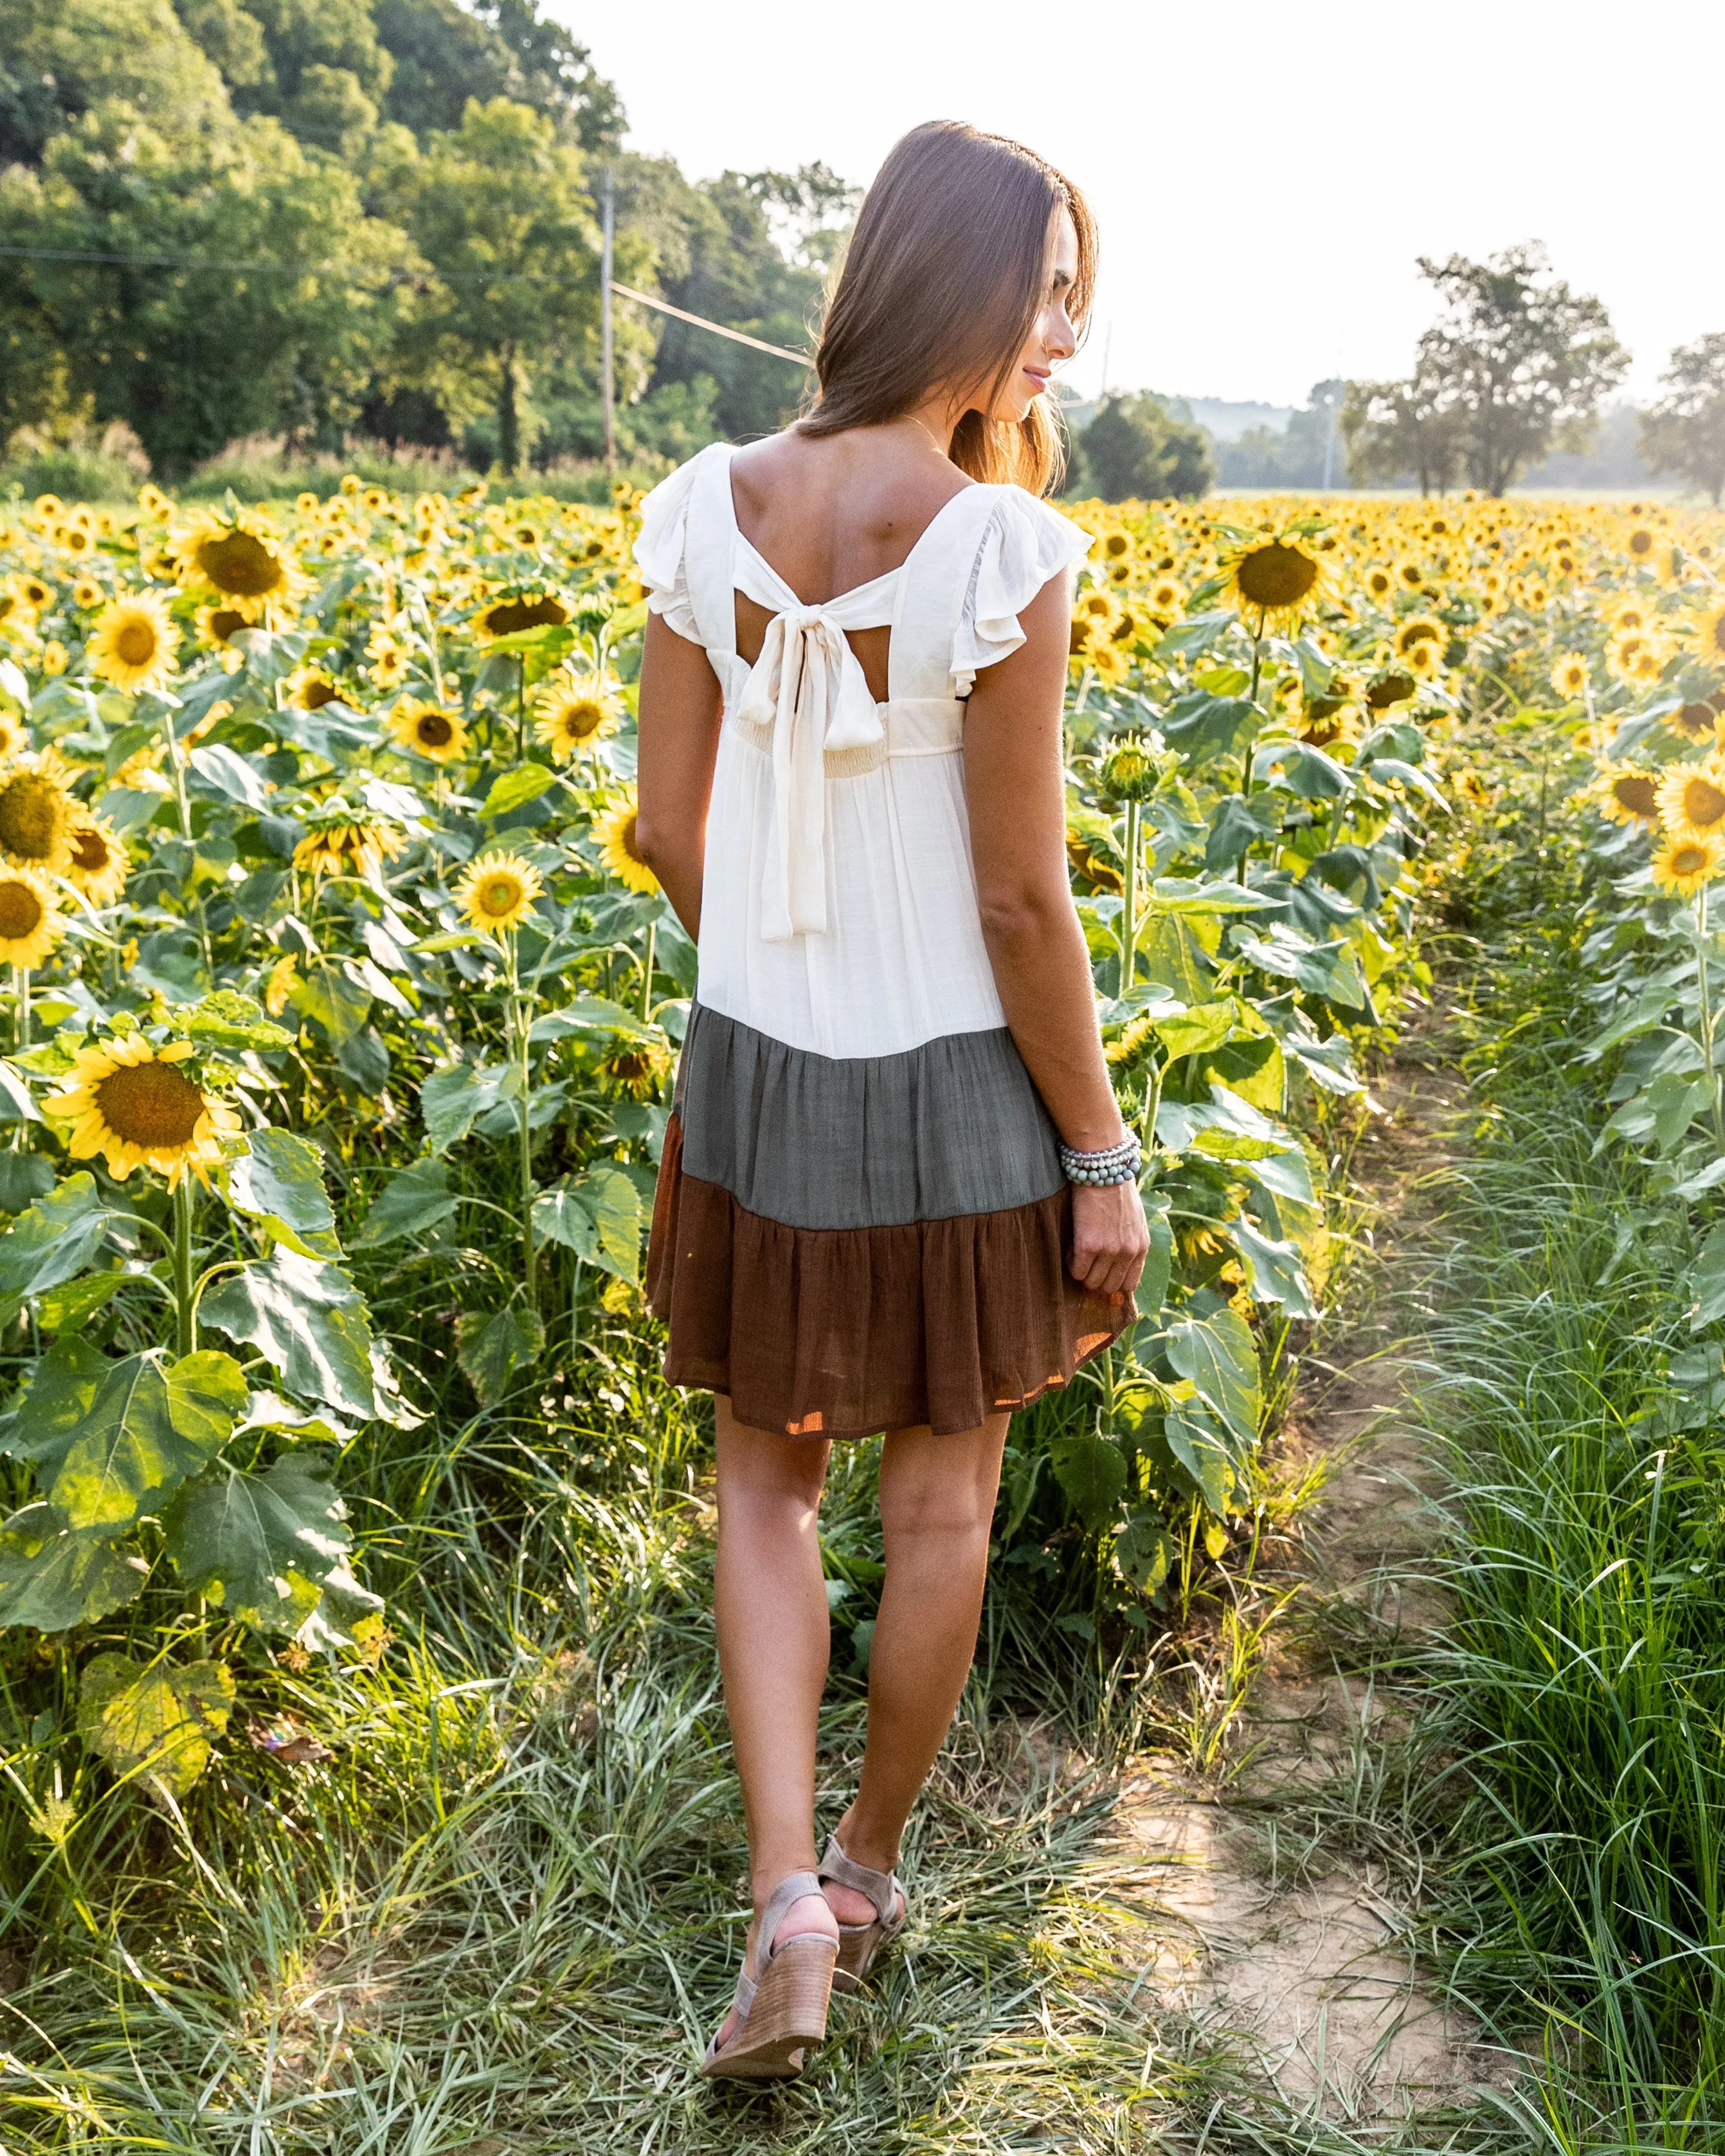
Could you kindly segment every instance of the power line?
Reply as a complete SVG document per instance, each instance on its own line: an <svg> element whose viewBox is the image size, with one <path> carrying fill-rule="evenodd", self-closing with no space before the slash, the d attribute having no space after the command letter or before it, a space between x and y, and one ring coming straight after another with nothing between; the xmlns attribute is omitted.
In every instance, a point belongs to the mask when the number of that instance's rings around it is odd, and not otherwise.
<svg viewBox="0 0 1725 2156"><path fill-rule="evenodd" d="M257 260L228 260L166 253L140 254L0 245L0 256L125 266L186 268L227 274L264 273L292 275L352 275L336 264L289 264ZM612 280L610 289L614 294L732 341L806 368L813 365L813 356L777 346ZM576 274L456 272L431 267L429 274L443 282L490 285L570 282ZM391 280L411 280L415 272L394 270L388 274Z"/></svg>

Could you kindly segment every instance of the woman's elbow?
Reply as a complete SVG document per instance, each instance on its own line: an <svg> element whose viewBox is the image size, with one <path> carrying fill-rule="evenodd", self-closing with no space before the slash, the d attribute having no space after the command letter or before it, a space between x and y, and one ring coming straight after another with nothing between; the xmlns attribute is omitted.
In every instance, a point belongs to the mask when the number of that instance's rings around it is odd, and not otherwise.
<svg viewBox="0 0 1725 2156"><path fill-rule="evenodd" d="M979 891L978 909L985 941L991 945L1014 945L1045 937L1070 920L1073 904L1068 889L1050 890L1037 883L1010 884Z"/></svg>

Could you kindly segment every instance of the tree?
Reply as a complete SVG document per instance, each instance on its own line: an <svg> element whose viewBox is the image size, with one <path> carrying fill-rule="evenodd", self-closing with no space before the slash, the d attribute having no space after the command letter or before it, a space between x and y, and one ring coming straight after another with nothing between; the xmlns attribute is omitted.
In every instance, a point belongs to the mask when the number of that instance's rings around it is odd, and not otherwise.
<svg viewBox="0 0 1725 2156"><path fill-rule="evenodd" d="M1462 452L1461 414L1441 406L1433 383L1415 379L1404 382L1348 382L1340 419L1349 474L1356 480L1393 485L1411 475L1424 495L1448 487L1459 470Z"/></svg>
<svg viewBox="0 0 1725 2156"><path fill-rule="evenodd" d="M1078 439L1084 482L1106 500L1192 498L1203 495L1213 480L1214 468L1209 434L1190 419L1173 417L1163 400L1144 391L1129 395L1109 395Z"/></svg>
<svg viewBox="0 0 1725 2156"><path fill-rule="evenodd" d="M418 367L418 380L444 390L446 404L482 397L495 409L499 464L511 475L521 468L522 404L535 367L552 364L589 341L598 320L599 237L579 151L562 139L549 117L501 98L467 104L459 131L433 135L422 151L403 128L391 130L373 179L377 200L408 231L431 270L407 333L404 357ZM627 248L619 249L619 270L626 278L629 263Z"/></svg>
<svg viewBox="0 0 1725 2156"><path fill-rule="evenodd" d="M1717 508L1725 490L1725 332L1714 332L1690 345L1674 349L1661 380L1666 393L1641 417L1640 451L1652 470L1672 475L1707 492Z"/></svg>
<svg viewBox="0 0 1725 2156"><path fill-rule="evenodd" d="M119 97L162 133L174 135L218 122L227 116L227 100L219 73L180 23L167 0L0 0L0 164L39 165L49 140L98 103Z"/></svg>
<svg viewBox="0 0 1725 2156"><path fill-rule="evenodd" d="M99 105L49 145L40 175L15 167L0 177L0 231L10 244L130 258L114 261L34 259L9 284L7 311L23 336L62 357L70 395L90 402L97 419L124 418L135 430L157 472L175 478L237 436L283 426L341 424L357 409L369 377L386 361L396 333L398 275L413 261L404 234L382 219L365 217L354 177L333 159L302 147L275 121L260 117L171 142L118 103Z"/></svg>
<svg viewBox="0 0 1725 2156"><path fill-rule="evenodd" d="M1264 425L1249 429L1233 442L1217 445L1218 481L1224 487L1244 486L1295 490L1341 484L1345 477L1345 445L1333 436L1347 385L1338 379L1313 384L1306 408L1293 410L1281 432Z"/></svg>
<svg viewBox="0 0 1725 2156"><path fill-rule="evenodd" d="M1522 243L1481 263L1457 254L1441 263L1420 256L1419 267L1444 301L1445 312L1420 340L1410 395L1414 406L1457 421L1457 439L1471 481L1497 496L1553 446L1574 449L1588 446L1601 398L1627 372L1630 356L1615 338L1606 307L1596 297L1574 295L1567 283L1551 275L1544 250L1537 243Z"/></svg>
<svg viewBox="0 0 1725 2156"><path fill-rule="evenodd" d="M858 192L822 164L793 172L727 172L698 187L688 185L673 167L656 175L638 174L628 203L634 219L656 240L660 286L667 298L685 309L792 351L809 347L828 275L858 204ZM702 379L716 386L711 408L719 432L728 439L743 439L774 431L795 413L808 377L789 363L670 319L661 329L650 392L681 382L693 393Z"/></svg>

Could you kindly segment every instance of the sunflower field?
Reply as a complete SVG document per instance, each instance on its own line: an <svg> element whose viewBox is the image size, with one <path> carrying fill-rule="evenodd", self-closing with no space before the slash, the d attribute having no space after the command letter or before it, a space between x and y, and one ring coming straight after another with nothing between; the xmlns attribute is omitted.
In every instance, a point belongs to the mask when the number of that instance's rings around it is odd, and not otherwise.
<svg viewBox="0 0 1725 2156"><path fill-rule="evenodd" d="M0 1643L4 1903L33 1933L91 1926L98 1881L174 1877L249 1806L291 1819L345 1773L344 1717L387 1715L389 1671L459 1670L485 1573L514 1656L628 1579L651 1602L650 1543L702 1486L700 1411L663 1388L640 1264L696 955L634 848L634 698L645 600L630 558L638 503L398 495L349 480L328 501L182 509L152 486L125 508L40 499L0 508ZM1638 1148L1698 1222L1687 1289L1699 1347L1671 1368L1707 1409L1725 1304L1725 1055L1712 881L1725 871L1725 519L1683 510L1450 498L1076 506L1096 539L1074 603L1068 714L1069 861L1122 1110L1143 1134L1153 1250L1132 1334L1014 1424L1002 1493L993 1608L1026 1652L1132 1657L1214 1567L1250 1561L1265 1512L1260 1455L1325 1300L1372 1059L1433 983L1418 937L1423 898L1486 848L1504 786L1537 784L1541 819L1579 792L1614 906L1586 947L1599 1057L1620 1075L1599 1142ZM824 1544L836 1634L865 1670L881 1558L866 1510L835 1515ZM548 1521L604 1522L606 1559L534 1558ZM448 1743L475 1741L452 1706Z"/></svg>

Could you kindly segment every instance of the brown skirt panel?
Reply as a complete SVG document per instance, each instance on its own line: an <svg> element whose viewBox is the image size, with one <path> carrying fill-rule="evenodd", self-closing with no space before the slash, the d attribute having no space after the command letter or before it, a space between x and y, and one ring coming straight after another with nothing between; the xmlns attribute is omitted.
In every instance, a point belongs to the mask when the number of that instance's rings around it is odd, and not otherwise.
<svg viewBox="0 0 1725 2156"><path fill-rule="evenodd" d="M670 1383L726 1394L737 1422L792 1435L850 1438L927 1424L937 1435L964 1432L1067 1381L1081 1361L1116 1338L1134 1316L1130 1296L1101 1296L1077 1285L1065 1268L1070 1230L1070 1190L1006 1210L892 1226L828 1230L791 1228L744 1209L725 1188L683 1174L680 1122L674 1114L667 1132L649 1242L647 1290L650 1306L670 1327L664 1372Z"/></svg>

